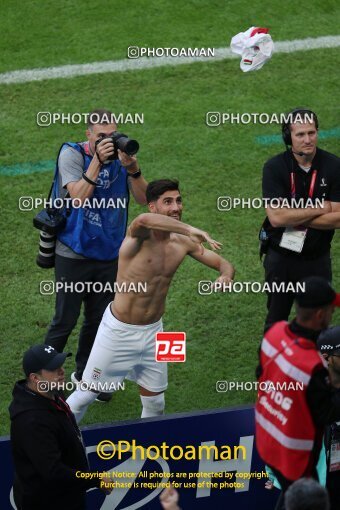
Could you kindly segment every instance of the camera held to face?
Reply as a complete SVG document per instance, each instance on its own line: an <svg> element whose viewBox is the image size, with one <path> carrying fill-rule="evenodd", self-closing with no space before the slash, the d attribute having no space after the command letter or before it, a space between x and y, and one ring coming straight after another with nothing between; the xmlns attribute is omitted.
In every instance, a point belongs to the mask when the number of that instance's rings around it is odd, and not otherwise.
<svg viewBox="0 0 340 510"><path fill-rule="evenodd" d="M138 152L139 148L139 144L136 140L132 140L128 138L125 134L116 131L110 136L104 136L100 138L95 142L96 148L98 144L105 139L108 139L112 141L114 148L114 152L111 156L107 158L107 162L108 161L118 160L118 149L124 152L130 156L134 155Z"/></svg>

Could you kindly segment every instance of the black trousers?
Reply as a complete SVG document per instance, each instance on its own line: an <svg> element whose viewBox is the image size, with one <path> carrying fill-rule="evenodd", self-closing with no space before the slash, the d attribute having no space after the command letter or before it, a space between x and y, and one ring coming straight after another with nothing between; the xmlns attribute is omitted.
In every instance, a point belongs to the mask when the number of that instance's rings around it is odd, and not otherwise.
<svg viewBox="0 0 340 510"><path fill-rule="evenodd" d="M311 276L318 276L323 277L330 281L332 280L331 260L329 252L323 256L310 260L302 259L298 256L294 254L290 255L284 255L269 248L264 260L265 277L265 281L271 284L274 282L296 283L302 279ZM268 293L267 305L268 313L265 322L265 331L276 322L283 320L288 320L294 299L294 293L281 293Z"/></svg>
<svg viewBox="0 0 340 510"><path fill-rule="evenodd" d="M75 286L76 282L99 282L104 285L109 283L113 291L117 274L118 260L106 262L89 259L73 259L56 255L55 264L55 282L63 282L63 288L56 293L56 300L55 313L45 338L45 343L52 346L61 353L64 349L68 339L78 320L82 303L84 304L84 320L81 328L76 359L76 376L80 380L84 370L96 336L97 330L106 307L114 298L114 292L108 291L102 292L87 291L85 286L84 292L67 292L67 283L71 283ZM81 285L79 284L75 288L81 291Z"/></svg>

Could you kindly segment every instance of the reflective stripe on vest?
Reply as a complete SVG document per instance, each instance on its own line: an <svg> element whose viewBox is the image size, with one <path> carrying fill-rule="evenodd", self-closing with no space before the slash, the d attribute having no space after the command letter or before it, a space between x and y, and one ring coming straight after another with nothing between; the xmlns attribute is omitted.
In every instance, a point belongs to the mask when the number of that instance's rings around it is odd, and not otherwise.
<svg viewBox="0 0 340 510"><path fill-rule="evenodd" d="M274 361L279 368L287 375L296 381L301 382L306 385L308 385L310 380L310 375L303 371L298 368L291 363L280 354L278 354L278 350L271 346L266 338L263 339L262 347L263 351L268 357L273 358L275 357Z"/></svg>
<svg viewBox="0 0 340 510"><path fill-rule="evenodd" d="M297 450L302 450L311 451L313 446L313 441L309 440L297 439L287 436L278 429L275 425L265 418L260 413L256 411L255 416L258 423L274 438L281 444L286 447Z"/></svg>

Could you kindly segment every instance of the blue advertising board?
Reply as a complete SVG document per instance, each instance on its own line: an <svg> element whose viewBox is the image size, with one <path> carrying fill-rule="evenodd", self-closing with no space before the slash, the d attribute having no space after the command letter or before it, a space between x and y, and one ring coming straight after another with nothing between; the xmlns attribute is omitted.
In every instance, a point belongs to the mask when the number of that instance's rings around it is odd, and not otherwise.
<svg viewBox="0 0 340 510"><path fill-rule="evenodd" d="M133 510L137 509L160 510L159 494L170 481L175 485L180 495L180 505L183 510L202 509L273 510L279 493L276 489L269 491L264 488L265 483L264 466L257 453L254 441L254 406L181 414L119 423L112 425L99 425L83 428L82 431L92 471L110 471L111 480L116 484L110 495L106 495L98 489L89 490L87 497L87 510ZM0 453L2 475L0 501L0 509L11 510L15 507L12 496L13 466L10 451L9 437L0 439ZM225 452L216 459L213 445L220 452ZM234 447L242 447L235 450L237 455L233 455ZM251 479L244 473L253 473ZM98 453L98 444L102 447Z"/></svg>

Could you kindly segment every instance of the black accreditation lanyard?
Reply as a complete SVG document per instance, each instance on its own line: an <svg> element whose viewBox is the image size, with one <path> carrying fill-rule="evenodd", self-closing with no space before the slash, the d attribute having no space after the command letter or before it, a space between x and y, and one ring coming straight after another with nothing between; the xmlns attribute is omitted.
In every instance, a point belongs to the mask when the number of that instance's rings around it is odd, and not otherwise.
<svg viewBox="0 0 340 510"><path fill-rule="evenodd" d="M56 396L56 400L52 401L52 405L59 410L65 413L67 417L70 421L75 431L77 436L84 448L85 450L85 448L80 430L77 424L73 414L70 408L66 402L59 396Z"/></svg>

